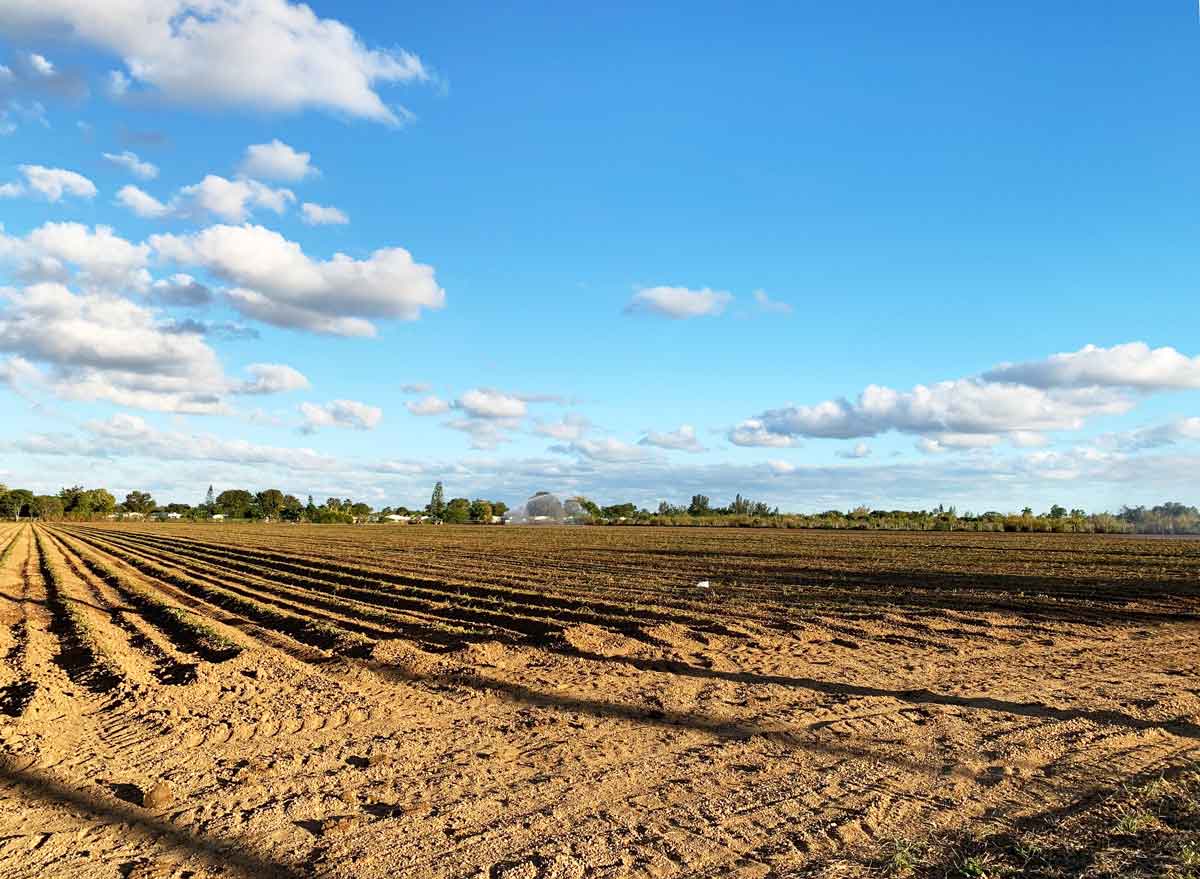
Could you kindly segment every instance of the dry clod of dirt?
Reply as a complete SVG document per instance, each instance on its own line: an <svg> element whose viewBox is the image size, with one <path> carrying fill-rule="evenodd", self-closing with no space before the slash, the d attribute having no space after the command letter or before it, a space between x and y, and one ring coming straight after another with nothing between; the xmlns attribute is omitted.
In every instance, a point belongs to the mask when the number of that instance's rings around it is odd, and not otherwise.
<svg viewBox="0 0 1200 879"><path fill-rule="evenodd" d="M160 811L171 805L174 801L174 793L170 785L164 781L160 781L143 792L142 799L142 804L144 808L154 811Z"/></svg>

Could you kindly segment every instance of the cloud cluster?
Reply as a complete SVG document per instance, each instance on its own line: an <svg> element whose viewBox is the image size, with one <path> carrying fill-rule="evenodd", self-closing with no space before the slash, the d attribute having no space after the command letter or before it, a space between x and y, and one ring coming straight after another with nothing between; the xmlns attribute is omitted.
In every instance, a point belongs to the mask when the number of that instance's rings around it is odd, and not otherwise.
<svg viewBox="0 0 1200 879"><path fill-rule="evenodd" d="M381 248L362 261L337 252L330 260L313 260L298 245L276 232L257 225L215 225L190 235L154 235L149 242L161 258L183 266L203 268L232 285L225 295L232 306L245 316L276 326L344 336L374 336L376 329L370 318L418 319L422 309L439 309L444 305L445 292L436 284L433 267L415 262L404 248Z"/></svg>
<svg viewBox="0 0 1200 879"><path fill-rule="evenodd" d="M1045 444L1045 432L1079 430L1090 417L1128 413L1136 401L1128 394L1200 387L1200 357L1190 358L1171 348L1152 349L1142 342L1103 348L1090 345L1076 352L1054 355L1041 361L1001 365L979 377L948 381L902 391L871 384L854 400L834 399L811 405L792 405L766 411L740 423L729 432L730 441L739 445L786 447L805 437L849 439L869 437L892 431L920 436L918 447L928 453L989 447L1006 440L1021 448Z"/></svg>
<svg viewBox="0 0 1200 879"><path fill-rule="evenodd" d="M368 49L350 27L336 20L319 18L309 6L284 0L125 0L119 3L81 4L73 0L10 0L0 6L0 27L7 33L69 33L74 38L120 57L126 69L110 76L109 94L123 99L132 96L134 83L151 90L165 100L182 104L232 106L286 113L315 108L398 126L408 113L385 103L376 88L381 84L425 82L431 77L420 59L409 51Z"/></svg>
<svg viewBox="0 0 1200 879"><path fill-rule="evenodd" d="M228 222L239 223L247 219L259 207L282 215L296 200L295 194L287 188L274 188L250 178L227 179L219 175L208 174L198 183L182 187L168 202L163 202L132 184L122 187L115 196L118 203L143 219L160 219L168 217L180 217L200 220L212 215Z"/></svg>
<svg viewBox="0 0 1200 879"><path fill-rule="evenodd" d="M1055 354L1043 360L1012 364L1003 364L984 374L984 380L995 382L1012 382L1038 388L1120 387L1149 391L1200 388L1200 356L1190 358L1171 347L1151 349L1145 342L1134 342L1106 348L1088 345L1076 352Z"/></svg>
<svg viewBox="0 0 1200 879"><path fill-rule="evenodd" d="M323 404L308 402L300 403L299 410L304 420L301 431L305 433L312 433L322 428L331 427L365 430L371 430L378 426L382 418L382 409L354 400L339 399Z"/></svg>
<svg viewBox="0 0 1200 879"><path fill-rule="evenodd" d="M41 387L63 399L108 402L132 408L189 414L223 414L231 411L226 399L229 395L278 393L307 387L307 379L295 369L279 364L251 364L247 369L250 378L239 382L227 377L215 353L195 329L162 322L152 310L121 297L98 293L76 294L60 283L44 282L5 291L5 308L0 313L0 350L13 355L4 368L10 384Z"/></svg>
<svg viewBox="0 0 1200 879"><path fill-rule="evenodd" d="M14 443L20 452L37 455L76 456L99 459L141 457L157 461L198 461L245 465L274 465L289 471L330 471L339 467L339 461L309 448L290 448L261 445L238 439L221 438L211 435L158 429L137 416L119 412L108 419L88 422L84 426L84 435L33 434Z"/></svg>

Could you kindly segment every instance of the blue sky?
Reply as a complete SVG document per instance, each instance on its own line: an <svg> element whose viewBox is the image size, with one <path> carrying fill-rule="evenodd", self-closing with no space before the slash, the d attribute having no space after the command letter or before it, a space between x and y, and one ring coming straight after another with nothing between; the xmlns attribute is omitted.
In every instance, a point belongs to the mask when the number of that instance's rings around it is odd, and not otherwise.
<svg viewBox="0 0 1200 879"><path fill-rule="evenodd" d="M450 493L517 501L538 489L586 493L606 502L745 493L793 510L951 503L976 510L1062 503L1098 509L1200 495L1200 310L1195 305L1198 27L1193 7L1012 3L997 11L933 4L677 4L546 9L544 4L438 4L436 8L218 0L199 18L188 0L123 0L98 12L67 0L13 1L0 8L0 285L0 403L11 427L0 449L0 480L46 492L77 481L194 502L209 483L417 504L440 477Z"/></svg>

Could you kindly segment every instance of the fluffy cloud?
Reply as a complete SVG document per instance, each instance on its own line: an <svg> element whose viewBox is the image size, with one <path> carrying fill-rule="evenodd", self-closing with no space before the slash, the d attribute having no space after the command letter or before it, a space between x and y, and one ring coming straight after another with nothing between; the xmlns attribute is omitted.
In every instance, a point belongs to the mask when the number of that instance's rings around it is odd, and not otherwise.
<svg viewBox="0 0 1200 879"><path fill-rule="evenodd" d="M65 281L72 275L67 266L75 266L75 280L88 289L122 288L143 291L151 282L147 268L150 250L146 244L134 244L116 235L110 227L96 226L90 229L83 224L50 222L42 225L23 238L10 237L0 230L0 259L15 265L19 277L29 281Z"/></svg>
<svg viewBox="0 0 1200 879"><path fill-rule="evenodd" d="M773 432L759 419L746 419L731 430L728 435L729 442L740 446L781 448L794 446L799 443L794 437L780 433Z"/></svg>
<svg viewBox="0 0 1200 879"><path fill-rule="evenodd" d="M420 382L408 383L401 385L400 389L403 393L410 394L421 394L428 393L433 387L428 383Z"/></svg>
<svg viewBox="0 0 1200 879"><path fill-rule="evenodd" d="M50 168L39 165L25 164L18 166L25 178L25 184L8 183L6 193L10 196L19 195L29 191L37 192L48 201L55 203L61 201L64 196L75 196L90 199L97 195L97 190L91 179L72 171L59 168Z"/></svg>
<svg viewBox="0 0 1200 879"><path fill-rule="evenodd" d="M660 432L650 431L639 441L639 445L696 453L705 451L705 447L698 441L694 427L686 424L680 426L677 430L669 432Z"/></svg>
<svg viewBox="0 0 1200 879"><path fill-rule="evenodd" d="M0 27L10 34L14 31L67 32L78 39L121 57L131 80L152 88L169 101L202 105L223 105L292 112L317 108L395 125L403 119L404 111L389 107L375 90L378 84L426 81L431 78L419 58L407 51L368 49L351 29L337 20L319 18L309 6L282 0L129 0L107 4L81 4L73 0L11 0L0 6Z"/></svg>
<svg viewBox="0 0 1200 879"><path fill-rule="evenodd" d="M471 417L493 419L514 419L523 417L527 411L526 402L517 396L511 395L492 389L472 389L461 395L455 403L455 408L463 410Z"/></svg>
<svg viewBox="0 0 1200 879"><path fill-rule="evenodd" d="M984 375L985 380L999 382L1014 382L1038 388L1122 387L1150 391L1174 389L1200 388L1200 356L1190 358L1171 347L1152 349L1144 342L1134 342L1106 348L1088 345L1076 352L1055 354L1041 361L1002 364Z"/></svg>
<svg viewBox="0 0 1200 879"><path fill-rule="evenodd" d="M173 412L206 413L226 411L220 396L227 384L215 353L196 335L167 332L159 326L152 312L123 298L94 294L76 295L60 284L40 283L7 294L8 305L0 319L0 350L12 352L31 362L48 366L51 371L44 381L59 397L82 400L104 400L125 406Z"/></svg>
<svg viewBox="0 0 1200 879"><path fill-rule="evenodd" d="M182 187L168 202L164 203L134 185L126 185L117 192L116 202L140 217L154 219L172 216L202 220L212 215L230 222L243 222L255 209L264 208L281 215L296 199L294 193L285 188L275 189L254 179L242 178L232 180L209 173L198 183Z"/></svg>
<svg viewBox="0 0 1200 879"><path fill-rule="evenodd" d="M674 319L684 319L721 314L733 299L730 293L708 289L693 290L684 287L657 286L638 289L625 309L626 313L647 313Z"/></svg>
<svg viewBox="0 0 1200 879"><path fill-rule="evenodd" d="M276 138L269 143L250 145L239 167L239 174L248 177L281 181L296 182L319 173L318 169L311 164L311 154L307 152L300 152Z"/></svg>
<svg viewBox="0 0 1200 879"><path fill-rule="evenodd" d="M301 208L303 222L308 225L343 225L349 223L349 218L345 213L336 207L319 205L311 202L304 202Z"/></svg>
<svg viewBox="0 0 1200 879"><path fill-rule="evenodd" d="M48 77L53 76L55 72L54 65L42 55L35 53L31 53L28 58L30 66L34 72L41 76Z"/></svg>
<svg viewBox="0 0 1200 879"><path fill-rule="evenodd" d="M224 398L231 394L267 394L307 387L307 379L292 368L278 364L253 364L247 368L250 379L235 382L226 376L215 353L202 339L207 329L160 322L155 312L121 297L100 293L75 294L62 284L44 282L5 292L6 306L0 314L0 350L14 354L5 369L10 382L29 388L43 388L63 399L110 402L126 407L190 414L219 414L231 412Z"/></svg>
<svg viewBox="0 0 1200 879"><path fill-rule="evenodd" d="M121 187L116 196L116 202L141 218L154 219L165 217L172 213L173 208L165 204L134 185L130 184Z"/></svg>
<svg viewBox="0 0 1200 879"><path fill-rule="evenodd" d="M1006 433L1016 431L1072 430L1081 428L1089 416L1126 413L1132 404L1123 397L1105 389L1090 388L1045 390L1021 385L964 379L927 386L919 385L907 393L875 385L867 387L854 402L839 398L808 406L791 406L767 411L733 429L730 440L743 445L778 445L777 438L818 437L843 439L875 436L888 431L927 435ZM760 441L749 441L755 432Z"/></svg>
<svg viewBox="0 0 1200 879"><path fill-rule="evenodd" d="M103 152L103 158L112 164L122 168L134 176L144 180L152 180L158 176L159 170L157 166L152 163L142 160L132 151L126 150L118 154Z"/></svg>
<svg viewBox="0 0 1200 879"><path fill-rule="evenodd" d="M382 419L382 409L356 401L343 399L321 404L306 402L300 404L299 409L304 419L304 423L301 428L302 432L311 433L326 427L336 427L363 430L374 429Z"/></svg>
<svg viewBox="0 0 1200 879"><path fill-rule="evenodd" d="M357 260L340 253L325 261L316 261L304 254L300 246L274 231L255 225L216 225L188 236L155 235L149 241L161 257L183 265L202 267L236 286L226 293L231 304L244 315L278 326L344 336L372 336L376 328L367 318L418 319L422 308L442 308L446 294L436 284L433 267L417 263L402 247L377 250L367 260Z"/></svg>
<svg viewBox="0 0 1200 879"><path fill-rule="evenodd" d="M182 187L176 200L176 212L193 216L214 215L229 222L243 222L253 209L261 207L281 215L295 199L295 195L288 189L274 189L253 179L229 180L218 175L209 174L199 183Z"/></svg>
<svg viewBox="0 0 1200 879"><path fill-rule="evenodd" d="M1001 365L979 377L948 381L903 392L876 385L868 386L855 400L835 399L812 405L791 405L759 414L730 430L729 439L739 445L780 446L800 437L853 438L874 436L889 431L920 435L918 448L927 453L990 447L1006 439L1020 449L1046 445L1045 431L1079 430L1090 417L1125 413L1135 405L1128 391L1149 392L1200 387L1200 357L1190 358L1170 347L1151 349L1144 343L1136 342L1105 348L1089 345L1075 352L1057 354L1040 361Z"/></svg>
<svg viewBox="0 0 1200 879"><path fill-rule="evenodd" d="M281 393L307 389L310 385L308 378L292 367L282 364L257 363L248 365L245 370L252 378L234 387L236 393L257 395Z"/></svg>
<svg viewBox="0 0 1200 879"><path fill-rule="evenodd" d="M451 408L449 403L436 396L431 395L415 401L406 401L405 406L409 413L416 416L431 416L445 413Z"/></svg>

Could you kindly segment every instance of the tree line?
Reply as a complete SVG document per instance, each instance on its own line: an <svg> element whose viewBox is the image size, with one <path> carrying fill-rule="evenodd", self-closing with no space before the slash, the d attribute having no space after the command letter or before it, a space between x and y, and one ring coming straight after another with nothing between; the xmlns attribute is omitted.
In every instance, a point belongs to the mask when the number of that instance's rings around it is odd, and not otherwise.
<svg viewBox="0 0 1200 879"><path fill-rule="evenodd" d="M628 501L603 506L584 496L574 496L563 502L545 492L539 492L526 504L528 516L545 513L549 519L577 524L812 528L817 529L1026 532L1039 533L1111 533L1200 534L1200 508L1172 501L1155 506L1125 506L1117 513L1092 513L1055 504L1040 514L1027 506L1018 513L992 511L976 514L941 505L929 510L883 510L862 506L846 511L832 510L810 514L780 512L779 508L738 495L726 505L714 505L708 495L694 494L686 505L662 501L653 512ZM147 491L130 491L121 503L105 488L64 487L56 495L37 495L30 490L0 485L0 519L95 519L121 515L201 519L222 519L334 523L401 520L459 524L489 524L506 519L511 509L502 501L456 497L446 501L443 483L435 484L429 503L419 510L397 505L374 510L369 503L331 496L318 505L310 494L305 502L274 487L259 491L228 489L216 494L211 485L203 501L195 505L173 502L161 506Z"/></svg>
<svg viewBox="0 0 1200 879"><path fill-rule="evenodd" d="M739 494L726 506L714 506L706 495L694 495L687 505L661 502L656 511L638 508L631 503L599 508L583 497L576 499L589 510L591 521L597 524L734 527L770 527L824 529L1006 532L1043 533L1103 533L1200 534L1200 509L1177 502L1170 502L1149 508L1124 506L1118 513L1089 513L1080 508L1069 509L1057 503L1040 514L1027 506L1019 512L988 511L983 513L959 512L956 507L941 505L929 510L884 510L861 506L846 511L832 510L811 514L781 513L779 508L744 498Z"/></svg>

